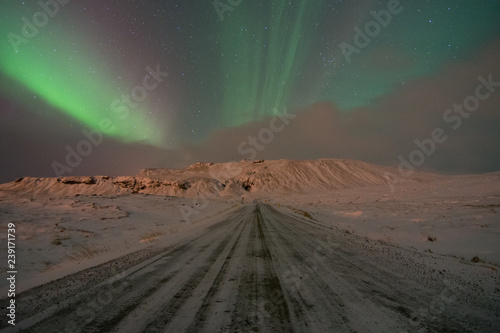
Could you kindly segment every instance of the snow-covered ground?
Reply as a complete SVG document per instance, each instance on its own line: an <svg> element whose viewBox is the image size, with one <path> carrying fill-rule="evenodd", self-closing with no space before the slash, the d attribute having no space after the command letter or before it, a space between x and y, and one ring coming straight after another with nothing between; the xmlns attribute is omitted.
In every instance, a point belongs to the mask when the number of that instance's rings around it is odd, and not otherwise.
<svg viewBox="0 0 500 333"><path fill-rule="evenodd" d="M161 329L168 327L183 331L217 324L217 331L246 331L296 327L312 332L365 330L371 326L383 331L399 329L451 329L498 328L500 244L500 173L465 176L446 176L418 173L393 185L384 174L398 170L355 161L341 160L281 161L246 161L224 164L199 163L182 170L148 169L133 177L105 177L25 178L0 186L0 242L5 249L8 223L16 224L16 290L19 295L19 320L21 327L73 332L74 328L125 331L131 327ZM429 315L437 298L449 302L441 319ZM86 321L83 310L95 299L102 303L100 312ZM3 267L0 276L0 295L7 295L7 269ZM453 298L443 296L442 290L450 290L450 283L457 287ZM102 293L118 283L109 299L102 299ZM156 308L173 313L166 320ZM70 315L61 317L57 314L64 311Z"/></svg>
<svg viewBox="0 0 500 333"><path fill-rule="evenodd" d="M325 224L330 224L351 233L417 250L453 256L466 261L482 261L496 266L500 265L500 172L483 175L459 176L444 176L432 181L420 182L409 182L398 184L392 192L389 186L374 186L300 195L269 198L272 202L287 206L295 210L299 209Z"/></svg>
<svg viewBox="0 0 500 333"><path fill-rule="evenodd" d="M60 179L52 178L26 178L0 186L0 242L5 243L7 235L7 224L11 222L16 224L17 267L22 273L18 275L18 292L40 284L135 251L153 246L167 246L194 232L200 232L232 207L257 199L291 209L295 212L354 234L422 251L454 256L465 261L474 260L500 266L500 173L465 176L442 176L418 173L392 187L388 185L385 172L398 173L393 169L357 161L324 159L312 161L245 161L219 164L199 163L182 170L145 169L136 177L69 177ZM0 278L0 289L4 290L7 284L6 279ZM2 276L8 271L3 267ZM175 193L175 197L165 193Z"/></svg>
<svg viewBox="0 0 500 333"><path fill-rule="evenodd" d="M171 245L181 241L186 235L201 231L215 221L226 211L237 205L233 202L217 200L210 201L162 196L151 196L143 194L110 196L77 196L55 197L44 195L34 196L0 192L0 242L5 249L8 223L14 223L17 237L16 242L17 291L21 292L33 287L138 250L154 247ZM0 284L1 295L6 295L7 281L5 277L7 269L2 265Z"/></svg>

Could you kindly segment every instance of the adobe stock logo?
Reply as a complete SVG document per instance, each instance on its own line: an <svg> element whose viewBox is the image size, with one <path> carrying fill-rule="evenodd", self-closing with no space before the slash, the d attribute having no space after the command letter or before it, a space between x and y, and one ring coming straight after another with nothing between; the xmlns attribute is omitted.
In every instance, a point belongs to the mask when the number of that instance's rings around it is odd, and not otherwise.
<svg viewBox="0 0 500 333"><path fill-rule="evenodd" d="M351 57L354 53L358 54L371 43L372 39L376 37L381 33L382 27L386 27L391 23L393 16L402 12L403 8L400 4L400 0L389 0L387 6L387 10L381 10L377 12L373 10L370 13L374 20L367 22L365 26L364 33L359 27L355 27L354 30L356 34L353 41L355 46L344 42L339 45L348 63L351 63Z"/></svg>
<svg viewBox="0 0 500 333"><path fill-rule="evenodd" d="M439 145L445 143L448 139L447 133L451 130L441 127L436 127L430 132L428 137L421 140L415 139L414 142L416 148L409 153L406 157L402 155L398 156L399 163L397 176L390 172L385 172L384 176L388 182L391 192L395 191L395 184L404 182L404 179L411 176L415 172L417 167L422 166L428 158L429 158L436 152ZM463 100L461 104L454 104L452 108L448 108L442 115L443 121L454 131L458 130L462 125L464 119L468 119L472 114L478 110L482 101L486 101L500 86L500 81L494 81L492 74L488 74L487 78L481 75L477 77L478 84L477 84L473 94L466 96Z"/></svg>
<svg viewBox="0 0 500 333"><path fill-rule="evenodd" d="M48 24L50 18L54 18L59 13L60 5L64 6L70 2L70 0L50 0L45 2L41 0L37 2L42 10L35 13L32 17L31 22L27 17L22 17L22 24L20 35L10 32L7 36L9 42L12 46L15 52L19 52L19 46L22 44L27 44L29 40L33 38L39 34L39 28L42 28Z"/></svg>
<svg viewBox="0 0 500 333"><path fill-rule="evenodd" d="M283 113L280 115L276 107L273 111L276 116L272 118L269 123L269 127L265 127L261 128L256 137L249 135L247 139L241 142L238 146L237 150L240 155L244 156L246 154L250 154L247 158L254 161L257 155L257 151L263 151L269 143L270 144L274 139L276 134L281 132L290 124L290 120L296 119L296 115L287 113L287 109L285 107Z"/></svg>

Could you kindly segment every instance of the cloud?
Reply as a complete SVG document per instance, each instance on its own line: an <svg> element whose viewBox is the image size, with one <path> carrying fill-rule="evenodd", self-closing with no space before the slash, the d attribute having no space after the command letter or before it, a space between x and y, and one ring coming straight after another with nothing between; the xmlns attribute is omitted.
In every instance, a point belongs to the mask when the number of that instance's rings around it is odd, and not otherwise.
<svg viewBox="0 0 500 333"><path fill-rule="evenodd" d="M498 108L500 104L500 87L486 101L481 101L478 109L462 122L461 126L455 130L443 120L443 114L455 104L462 104L465 98L475 93L479 76L486 78L491 74L494 81L500 82L500 64L496 56L500 51L500 42L487 46L477 58L447 66L434 75L418 78L396 89L390 94L374 100L370 107L347 110L342 110L328 102L313 105L296 113L297 117L281 132L275 134L274 140L258 151L256 158L270 159L287 158L293 159L334 158L348 158L389 165L399 165L398 155L408 158L411 152L418 148L414 141L430 138L434 129L441 128L448 139L443 143L436 144L436 151L417 169L423 171L435 171L448 173L481 172L500 170L500 156L497 151L500 144L500 115ZM270 117L261 121L236 128L219 130L200 145L193 147L185 147L185 158L182 163L187 164L200 160L218 162L248 158L251 154L239 154L237 149L241 142L249 141L249 136L257 137L261 130L269 127Z"/></svg>

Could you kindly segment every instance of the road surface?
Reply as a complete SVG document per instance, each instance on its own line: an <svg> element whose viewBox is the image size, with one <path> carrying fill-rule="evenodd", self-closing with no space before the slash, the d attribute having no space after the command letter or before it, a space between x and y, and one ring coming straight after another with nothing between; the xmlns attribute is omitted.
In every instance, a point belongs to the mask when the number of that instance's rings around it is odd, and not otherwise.
<svg viewBox="0 0 500 333"><path fill-rule="evenodd" d="M499 331L499 300L482 295L481 287L461 279L459 275L435 268L459 265L456 259L421 253L355 236L323 225L306 214L302 217L288 210L260 203L255 203L237 209L229 216L208 228L205 233L144 258L129 256L23 293L19 296L18 323L14 331L23 328L23 332L333 332L437 332Z"/></svg>

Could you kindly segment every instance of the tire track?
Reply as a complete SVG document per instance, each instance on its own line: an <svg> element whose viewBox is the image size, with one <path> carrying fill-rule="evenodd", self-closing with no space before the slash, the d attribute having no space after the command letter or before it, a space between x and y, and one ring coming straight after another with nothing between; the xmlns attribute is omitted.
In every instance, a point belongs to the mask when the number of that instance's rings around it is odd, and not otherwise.
<svg viewBox="0 0 500 333"><path fill-rule="evenodd" d="M276 262L282 282L287 288L287 300L290 305L291 316L295 332L324 332L328 331L343 332L351 332L350 325L343 299L331 285L324 281L310 265L307 254L313 253L303 244L313 246L315 240L309 238L307 232L302 232L299 236L287 230L279 230L277 225L279 221L274 219L272 215L266 214L267 220L266 227L268 235L274 235L271 249L275 258L279 258ZM266 211L268 206L263 206ZM291 225L286 227L292 229Z"/></svg>
<svg viewBox="0 0 500 333"><path fill-rule="evenodd" d="M233 215L206 229L205 233L168 249L143 263L133 267L126 272L82 292L79 290L68 297L68 299L28 319L33 321L22 332L375 332L375 331L416 331L423 328L431 331L452 331L470 327L450 309L443 313L444 321L411 323L413 311L430 303L437 292L433 285L418 285L425 272L416 277L411 275L413 266L403 266L406 261L394 261L394 253L414 263L415 259L411 253L381 243L374 247L365 240L336 230L328 229L335 243L323 240L327 226L286 214L268 205L258 203L240 208ZM105 300L93 317L88 311L88 300ZM486 315L480 318L476 314L476 308L463 312L466 305L461 306L462 313L466 313L478 320L482 318L481 327L488 327ZM79 317L78 325L68 326ZM43 287L38 294L43 295Z"/></svg>
<svg viewBox="0 0 500 333"><path fill-rule="evenodd" d="M160 290L176 276L180 276L180 279L185 279L186 270L181 270L190 264L196 258L205 256L217 245L214 241L231 230L230 226L237 227L234 223L235 219L231 217L222 221L211 227L209 233L194 238L191 243L183 243L164 252L146 266L135 270L120 283L127 285L126 289L113 294L112 302L108 304L97 304L97 300L109 291L109 283L103 283L69 298L67 302L53 306L54 310L50 311L40 319L34 320L32 324L24 329L28 332L91 332L108 331L142 303ZM247 210L243 208L235 214L236 218L245 216Z"/></svg>
<svg viewBox="0 0 500 333"><path fill-rule="evenodd" d="M231 332L244 332L249 331L272 332L293 332L289 315L288 305L285 299L280 281L273 266L273 261L262 226L263 220L259 205L257 205L254 210L251 222L250 236L246 253L243 265L243 275L238 290L239 295L230 329Z"/></svg>
<svg viewBox="0 0 500 333"><path fill-rule="evenodd" d="M218 282L222 279L223 275L231 256L234 252L245 227L245 222L238 224L236 232L229 232L227 237L231 240L223 245L222 251L211 259L214 260L207 262L209 268L192 292L193 297L186 300L183 305L178 311L177 315L173 318L165 328L166 332L192 332L189 328L191 323L194 323L202 317L204 312L209 306L212 300L213 295L219 286Z"/></svg>
<svg viewBox="0 0 500 333"><path fill-rule="evenodd" d="M361 331L407 331L411 332L422 331L466 331L472 322L480 322L484 317L477 307L469 308L472 304L468 304L467 297L468 291L461 289L463 304L454 303L454 307L439 309L439 316L428 314L435 310L431 308L435 304L444 305L439 298L444 288L443 277L419 260L426 257L428 261L438 259L432 255L421 254L387 244L372 242L356 236L330 229L335 241L334 247L327 237L327 244L321 240L326 236L320 224L286 215L265 204L266 216L275 222L270 224L277 229L277 234L292 246L288 246L295 257L293 264L307 263L301 271L306 273L308 281L300 283L299 294L322 279L346 304L347 316L350 320L352 330ZM418 316L431 317L432 321L419 320ZM473 315L468 319L464 319L464 313ZM314 322L319 322L326 316L320 316ZM317 299L321 299L321 293L315 293ZM482 327L488 327L487 323L483 320ZM283 245L280 250L287 249ZM347 324L343 329L348 329ZM449 259L440 258L445 261Z"/></svg>
<svg viewBox="0 0 500 333"><path fill-rule="evenodd" d="M231 262L231 260L237 248L240 243L240 240L245 229L248 229L246 222L244 227L243 227L236 240L233 244L227 256L225 254L220 257L225 257L224 261L218 272L218 273L211 286L207 294L203 299L203 301L191 324L187 330L189 332L196 332L203 331L203 325L208 322L209 312L211 306L216 303L215 297L217 293L221 290L226 279L228 272L228 268Z"/></svg>
<svg viewBox="0 0 500 333"><path fill-rule="evenodd" d="M135 327L135 330L143 330L149 332L156 332L160 331L173 320L175 320L179 310L193 295L197 287L211 269L213 265L230 242L239 225L232 220L232 224L226 225L226 230L221 230L220 235L210 238L211 245L215 248L212 251L202 250L198 256L194 256L186 265L178 267L175 277L161 288L152 298L142 300L144 306L136 310L136 315L127 317L114 331L121 331ZM144 318L144 314L148 314L148 318ZM213 231L207 234L213 234ZM189 277L187 281L185 277Z"/></svg>
<svg viewBox="0 0 500 333"><path fill-rule="evenodd" d="M244 221L244 228L237 243L235 244L234 251L229 254L226 258L225 265L221 270L210 290L210 298L205 298L204 302L197 317L196 323L192 325L188 330L190 332L230 332L230 326L232 321L235 316L235 308L239 296L238 291L238 287L241 282L243 266L243 260L246 254L246 250L248 245L251 226L250 219Z"/></svg>
<svg viewBox="0 0 500 333"><path fill-rule="evenodd" d="M317 249L319 236L314 237L309 224L305 224L302 220L295 219L278 212L268 206L264 208L274 210L267 215L273 221L272 226L276 228L276 233L288 243L294 242L292 246L279 246L280 251L290 252L281 256L292 256L290 260L296 267L287 268L297 275L303 276L296 294L315 305L313 309L307 307L307 303L300 305L310 317L313 326L322 322L321 318L327 318L331 320L329 329L333 328L337 331L370 331L380 324L380 318L384 318L384 326L396 330L407 325L411 306L408 301L415 298L407 292L409 288L423 299L429 299L429 294L422 291L418 288L409 286L409 281L405 280L400 284L397 276L390 274L371 264L362 260L358 255L346 253L341 247ZM381 295L398 293L402 289L404 297L393 297L400 302L386 302L390 299ZM334 313L340 316L335 321L333 316L328 317L327 313ZM415 302L412 306L421 306L423 302ZM380 293L373 293L374 285ZM322 309L330 309L325 313L321 313ZM319 330L326 329L320 326ZM309 295L318 295L313 297Z"/></svg>

